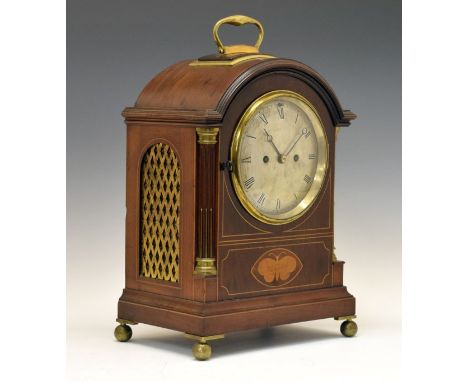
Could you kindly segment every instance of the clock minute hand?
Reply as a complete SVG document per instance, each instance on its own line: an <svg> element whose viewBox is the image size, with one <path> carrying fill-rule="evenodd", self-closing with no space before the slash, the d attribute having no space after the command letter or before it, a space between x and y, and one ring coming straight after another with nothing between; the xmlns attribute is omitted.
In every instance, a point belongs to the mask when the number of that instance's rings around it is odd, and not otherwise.
<svg viewBox="0 0 468 382"><path fill-rule="evenodd" d="M292 150L300 139L304 134L302 131L301 135L299 135L292 145L287 151L284 155L286 158L288 155Z"/></svg>

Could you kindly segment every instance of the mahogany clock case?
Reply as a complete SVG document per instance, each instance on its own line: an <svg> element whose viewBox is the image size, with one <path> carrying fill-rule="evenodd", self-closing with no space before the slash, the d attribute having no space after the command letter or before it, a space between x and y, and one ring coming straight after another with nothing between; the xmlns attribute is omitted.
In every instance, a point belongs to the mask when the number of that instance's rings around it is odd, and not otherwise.
<svg viewBox="0 0 468 382"><path fill-rule="evenodd" d="M202 66L189 65L193 61L183 61L169 67L149 82L140 95L134 107L126 108L123 113L127 124L126 241L126 279L125 288L118 304L118 319L154 325L202 336L210 336L235 331L330 317L353 316L355 312L355 299L343 285L343 262L334 259L334 198L335 141L338 128L348 125L355 115L341 107L333 91L324 79L308 66L292 60L272 58L249 59L236 65ZM229 169L231 139L240 117L246 108L259 96L275 90L289 90L302 95L315 107L323 123L328 143L329 165L323 186L313 206L299 219L283 225L269 225L254 218L241 206L232 186ZM171 146L180 162L180 234L179 279L177 284L141 276L139 259L140 233L141 160L148 149L159 141ZM259 259L277 251L292 252L301 269L284 282L273 284L263 283L256 270ZM215 275L193 274L200 240L204 240L215 258L217 270ZM217 143L208 145L201 144L197 129L219 129ZM214 223L210 230L200 222L199 215L203 209L212 211Z"/></svg>

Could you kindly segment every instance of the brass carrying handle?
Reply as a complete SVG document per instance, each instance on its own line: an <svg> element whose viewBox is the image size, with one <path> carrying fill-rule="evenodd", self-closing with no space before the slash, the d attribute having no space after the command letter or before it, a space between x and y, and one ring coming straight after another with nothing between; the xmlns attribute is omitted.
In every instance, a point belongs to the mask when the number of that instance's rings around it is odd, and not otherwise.
<svg viewBox="0 0 468 382"><path fill-rule="evenodd" d="M259 53L259 48L263 40L264 32L263 27L259 21L253 18L247 16L241 15L233 15L224 18L217 21L213 28L213 37L218 47L218 51L222 54L249 53ZM246 24L253 24L259 29L259 34L256 42L254 46L248 45L235 45L225 46L222 42L218 34L219 27L224 24L228 24L236 26L240 26Z"/></svg>

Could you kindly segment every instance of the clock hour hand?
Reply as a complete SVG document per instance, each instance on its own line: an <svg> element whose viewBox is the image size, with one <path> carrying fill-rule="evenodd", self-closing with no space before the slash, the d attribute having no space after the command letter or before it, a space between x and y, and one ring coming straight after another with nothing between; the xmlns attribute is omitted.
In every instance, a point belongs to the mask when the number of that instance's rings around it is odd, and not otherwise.
<svg viewBox="0 0 468 382"><path fill-rule="evenodd" d="M266 129L264 129L265 133L267 136L267 141L271 143L276 151L279 157L282 157L282 154L281 154L273 141L273 137L268 133Z"/></svg>

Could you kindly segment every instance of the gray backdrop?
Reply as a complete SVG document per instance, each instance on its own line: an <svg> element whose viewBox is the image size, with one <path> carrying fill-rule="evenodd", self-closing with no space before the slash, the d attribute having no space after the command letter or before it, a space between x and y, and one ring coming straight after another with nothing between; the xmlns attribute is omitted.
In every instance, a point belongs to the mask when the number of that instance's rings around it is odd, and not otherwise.
<svg viewBox="0 0 468 382"><path fill-rule="evenodd" d="M336 244L338 258L345 260L345 282L358 301L358 313L365 319L381 318L384 314L398 321L400 312L401 240L401 1L383 0L256 1L201 1L69 0L67 10L67 240L67 281L69 329L79 325L94 325L100 320L111 325L116 313L116 303L124 284L125 152L125 127L120 113L125 106L133 104L144 85L157 73L174 62L215 52L210 29L219 18L232 14L245 14L259 19L265 27L265 38L261 51L280 57L294 58L313 67L329 81L345 108L349 108L359 116L349 128L343 128L337 146L336 197ZM221 33L227 43L255 41L255 27L242 28L227 27Z"/></svg>

